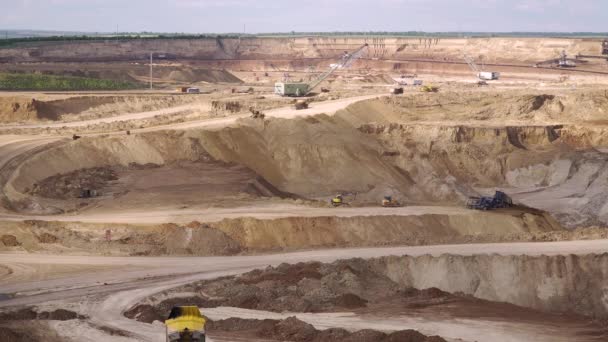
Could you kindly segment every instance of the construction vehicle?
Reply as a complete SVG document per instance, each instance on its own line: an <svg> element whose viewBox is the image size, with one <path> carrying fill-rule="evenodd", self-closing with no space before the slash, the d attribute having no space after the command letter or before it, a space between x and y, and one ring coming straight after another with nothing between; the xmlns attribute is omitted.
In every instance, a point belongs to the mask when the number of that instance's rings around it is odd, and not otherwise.
<svg viewBox="0 0 608 342"><path fill-rule="evenodd" d="M463 52L463 58L473 72L475 72L478 79L478 85L482 85L487 84L486 81L497 80L501 77L499 72L485 71L483 65L481 68L475 63L474 59L469 56Z"/></svg>
<svg viewBox="0 0 608 342"><path fill-rule="evenodd" d="M569 58L565 50L562 50L558 58L556 58L540 62L535 64L534 67L539 67L547 65L549 66L563 68L572 68L577 66L576 61L578 60Z"/></svg>
<svg viewBox="0 0 608 342"><path fill-rule="evenodd" d="M250 107L249 106L249 110L251 113L251 118L256 119L263 119L265 118L265 114L260 111L255 109L256 108Z"/></svg>
<svg viewBox="0 0 608 342"><path fill-rule="evenodd" d="M400 207L403 205L398 201L393 199L392 196L384 196L384 197L381 203L382 205L382 207Z"/></svg>
<svg viewBox="0 0 608 342"><path fill-rule="evenodd" d="M305 96L309 94L326 79L339 69L348 68L356 60L362 56L368 46L367 43L351 53L345 52L341 59L336 63L331 64L329 69L320 75L315 79L309 83L297 82L299 83L279 82L275 83L275 94L283 96L293 96L298 97Z"/></svg>
<svg viewBox="0 0 608 342"><path fill-rule="evenodd" d="M197 306L178 306L172 308L168 318L165 320L166 332L166 342L205 342L206 338L206 334L205 330L206 320L201 314Z"/></svg>
<svg viewBox="0 0 608 342"><path fill-rule="evenodd" d="M481 210L490 210L495 209L512 207L513 205L512 199L505 193L501 191L496 191L493 197L486 196L482 197L470 197L467 202L466 206L470 209Z"/></svg>
<svg viewBox="0 0 608 342"><path fill-rule="evenodd" d="M332 198L330 202L332 206L336 207L345 205L349 205L348 203L344 202L344 199L342 194L339 194Z"/></svg>
<svg viewBox="0 0 608 342"><path fill-rule="evenodd" d="M79 198L91 198L99 196L97 190L93 189L81 189L80 192Z"/></svg>
<svg viewBox="0 0 608 342"><path fill-rule="evenodd" d="M394 95L403 94L404 92L404 91L403 87L395 87L391 89L390 94Z"/></svg>
<svg viewBox="0 0 608 342"><path fill-rule="evenodd" d="M308 101L304 100L299 100L295 102L294 107L297 110L307 109L309 108L309 104Z"/></svg>
<svg viewBox="0 0 608 342"><path fill-rule="evenodd" d="M439 91L439 88L440 87L429 84L430 85L424 85L419 89L423 92L433 92L435 93Z"/></svg>

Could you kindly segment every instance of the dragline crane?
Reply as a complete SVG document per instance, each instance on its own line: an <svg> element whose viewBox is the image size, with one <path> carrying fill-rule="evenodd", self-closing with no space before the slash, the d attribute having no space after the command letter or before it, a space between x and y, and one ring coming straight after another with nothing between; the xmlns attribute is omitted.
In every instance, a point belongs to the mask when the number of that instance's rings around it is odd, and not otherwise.
<svg viewBox="0 0 608 342"><path fill-rule="evenodd" d="M468 65L472 71L476 73L478 79L482 82L484 82L488 80L498 80L500 76L500 72L490 72L484 71L478 67L473 58L472 58L465 53L463 51L463 58Z"/></svg>
<svg viewBox="0 0 608 342"><path fill-rule="evenodd" d="M308 83L293 83L281 82L275 83L275 93L282 96L306 96L320 84L335 72L336 70L350 67L352 63L362 56L368 46L367 43L351 53L346 52L337 63L331 64L328 70L324 72L315 79Z"/></svg>

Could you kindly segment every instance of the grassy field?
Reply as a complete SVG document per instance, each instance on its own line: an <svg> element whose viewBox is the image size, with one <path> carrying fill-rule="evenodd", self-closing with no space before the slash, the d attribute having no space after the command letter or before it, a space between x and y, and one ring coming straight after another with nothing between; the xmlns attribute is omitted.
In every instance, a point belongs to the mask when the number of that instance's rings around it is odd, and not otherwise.
<svg viewBox="0 0 608 342"><path fill-rule="evenodd" d="M29 90L52 91L66 91L89 90L116 90L133 89L138 88L138 85L132 83L119 81L78 77L32 74L10 73L0 73L0 90Z"/></svg>

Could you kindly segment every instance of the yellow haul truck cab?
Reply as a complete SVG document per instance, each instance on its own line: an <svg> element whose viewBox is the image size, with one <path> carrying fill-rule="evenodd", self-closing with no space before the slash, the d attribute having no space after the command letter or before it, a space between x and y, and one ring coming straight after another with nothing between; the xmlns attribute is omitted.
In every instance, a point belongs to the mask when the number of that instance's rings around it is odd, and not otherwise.
<svg viewBox="0 0 608 342"><path fill-rule="evenodd" d="M166 342L205 342L206 338L205 328L206 322L205 318L201 314L197 306L179 306L172 309L168 318L165 322L166 328Z"/></svg>

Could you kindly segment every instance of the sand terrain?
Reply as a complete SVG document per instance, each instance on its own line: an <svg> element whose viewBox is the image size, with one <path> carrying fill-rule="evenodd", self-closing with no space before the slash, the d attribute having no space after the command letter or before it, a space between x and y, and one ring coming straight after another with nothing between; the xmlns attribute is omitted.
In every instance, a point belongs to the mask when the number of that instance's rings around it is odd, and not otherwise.
<svg viewBox="0 0 608 342"><path fill-rule="evenodd" d="M332 334L346 340L387 341L401 333L431 341L605 341L608 312L606 281L607 224L605 163L608 146L605 117L608 107L605 87L590 84L590 78L563 78L565 71L530 66L565 49L570 53L598 54L599 41L572 39L380 39L371 41L367 56L324 83L332 91L312 96L309 110L294 110L293 99L272 96L270 86L287 69L296 77L310 77L306 63L320 70L335 56L365 42L359 38L278 39L178 42L187 45L158 75L159 93L79 94L3 94L0 98L0 226L0 312L8 313L0 324L0 336L23 336L23 328L50 340L121 341L163 341L163 323L141 318L150 313L161 322L169 305L196 304L211 320L209 334L213 341L316 341ZM115 71L142 57L130 54L134 44L161 50L168 47L164 41L137 41L119 46L111 42L75 43L79 48L60 55L62 44L0 50L0 59L9 63L19 57L34 63L27 66L60 74L80 69ZM463 49L480 56L508 76L487 87L476 87L459 55ZM398 74L425 72L440 82L440 93L422 93L408 86L403 96L386 95ZM513 197L516 207L487 212L465 209L467 197L490 194L501 189ZM190 96L172 94L176 84L196 84L210 93ZM603 59L572 71L601 79ZM402 202L399 208L382 208L379 203L386 194ZM330 207L329 198L343 193L348 206ZM250 105L264 112L265 119L250 119ZM98 197L79 198L82 188L97 190ZM126 76L145 82L145 74L134 71Z"/></svg>

